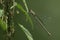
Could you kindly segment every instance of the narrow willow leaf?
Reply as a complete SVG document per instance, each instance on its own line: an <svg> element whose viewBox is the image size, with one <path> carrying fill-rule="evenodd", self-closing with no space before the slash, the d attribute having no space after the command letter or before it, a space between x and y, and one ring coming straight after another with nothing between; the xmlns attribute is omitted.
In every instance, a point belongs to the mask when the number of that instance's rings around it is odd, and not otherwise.
<svg viewBox="0 0 60 40"><path fill-rule="evenodd" d="M33 29L33 23L31 17L29 15L19 3L17 3L17 8L21 10L23 12L25 12L23 13L27 16L26 17L29 21L32 26Z"/></svg>
<svg viewBox="0 0 60 40"><path fill-rule="evenodd" d="M3 15L3 11L4 10L0 9L0 17L4 16Z"/></svg>
<svg viewBox="0 0 60 40"><path fill-rule="evenodd" d="M19 24L18 24L20 28L21 26L21 28L24 32L29 40L33 40L33 38L31 34L23 25Z"/></svg>
<svg viewBox="0 0 60 40"><path fill-rule="evenodd" d="M18 9L19 9L23 12L26 12L22 6L20 5L22 4L16 3L18 5L16 5Z"/></svg>
<svg viewBox="0 0 60 40"><path fill-rule="evenodd" d="M2 30L6 31L4 30L7 30L7 27L5 22L1 19L0 20L0 28L1 26Z"/></svg>
<svg viewBox="0 0 60 40"><path fill-rule="evenodd" d="M22 0L25 6L27 12L29 12L28 6L27 5L26 0Z"/></svg>

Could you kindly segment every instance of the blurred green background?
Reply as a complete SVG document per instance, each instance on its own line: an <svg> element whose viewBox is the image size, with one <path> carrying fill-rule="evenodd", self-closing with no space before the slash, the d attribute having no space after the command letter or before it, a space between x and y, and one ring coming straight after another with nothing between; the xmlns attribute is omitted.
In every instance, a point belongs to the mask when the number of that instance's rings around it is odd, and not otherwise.
<svg viewBox="0 0 60 40"><path fill-rule="evenodd" d="M47 29L52 35L53 36L49 36L48 34L41 26L34 18L34 17L30 15L33 21L34 25L33 30L32 28L30 24L31 23L26 22L26 19L24 14L22 14L21 10L19 15L15 13L14 22L15 22L15 27L16 31L15 29L15 35L14 40L28 40L26 36L22 30L21 31L21 27L20 29L16 24L19 23L23 24L31 33L33 36L34 40L60 40L60 0L26 0L29 8L30 9L34 10L36 13L37 16L38 14L39 18L42 18L40 19L44 22L45 26ZM0 29L0 40L2 40L2 39L3 35L2 37L3 33ZM23 5L22 0L16 0L18 3L19 1L20 5L21 3L24 8L24 3ZM16 7L16 9L17 9L17 8Z"/></svg>

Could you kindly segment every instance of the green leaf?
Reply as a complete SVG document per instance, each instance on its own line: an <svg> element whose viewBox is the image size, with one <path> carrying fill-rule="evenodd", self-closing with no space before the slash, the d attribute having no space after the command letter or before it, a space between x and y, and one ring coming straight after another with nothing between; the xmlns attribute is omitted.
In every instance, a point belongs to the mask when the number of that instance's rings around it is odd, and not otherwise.
<svg viewBox="0 0 60 40"><path fill-rule="evenodd" d="M33 38L31 34L23 25L19 24L18 24L20 28L21 26L21 28L24 32L29 40L33 40Z"/></svg>
<svg viewBox="0 0 60 40"><path fill-rule="evenodd" d="M22 4L16 3L18 5L16 5L18 9L19 9L23 12L26 12L22 6L20 5Z"/></svg>
<svg viewBox="0 0 60 40"><path fill-rule="evenodd" d="M29 12L28 6L27 5L26 0L22 0L25 6L27 12Z"/></svg>
<svg viewBox="0 0 60 40"><path fill-rule="evenodd" d="M23 13L27 16L26 17L32 26L33 29L33 23L31 17L29 15L24 9L21 5L22 4L17 3L17 5L16 5L18 9L19 9L23 12L25 12Z"/></svg>
<svg viewBox="0 0 60 40"><path fill-rule="evenodd" d="M0 9L0 17L4 16L3 15L3 11L4 10Z"/></svg>
<svg viewBox="0 0 60 40"><path fill-rule="evenodd" d="M2 30L6 31L4 30L7 30L7 26L5 25L7 25L1 18L0 21L0 28L1 26Z"/></svg>

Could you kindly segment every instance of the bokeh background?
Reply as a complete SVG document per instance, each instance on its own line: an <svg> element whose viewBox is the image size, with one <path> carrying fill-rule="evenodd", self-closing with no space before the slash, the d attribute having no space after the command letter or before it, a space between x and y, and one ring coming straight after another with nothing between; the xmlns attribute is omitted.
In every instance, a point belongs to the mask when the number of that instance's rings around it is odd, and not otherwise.
<svg viewBox="0 0 60 40"><path fill-rule="evenodd" d="M20 27L18 27L17 23L20 23L23 24L31 33L33 35L34 40L60 40L60 0L26 0L29 8L30 9L34 10L36 12L36 15L38 15L40 19L40 17L44 24L44 23L46 28L47 28L48 31L52 34L52 36L48 35L48 33L42 28L42 26L36 21L32 15L30 15L34 24L33 30L29 22L26 22L26 19L24 14L22 14L23 12L20 11L20 14L16 14L16 12L15 12L14 22L15 22L15 28L16 30L15 30L15 37L14 37L14 40L28 40L26 36L24 33L21 29ZM3 33L2 30L0 30L0 40L4 40L2 39L3 37L2 35L3 35ZM24 7L24 4L22 3L22 0L15 0L18 2ZM17 9L17 8L16 8ZM16 11L16 10L15 10Z"/></svg>

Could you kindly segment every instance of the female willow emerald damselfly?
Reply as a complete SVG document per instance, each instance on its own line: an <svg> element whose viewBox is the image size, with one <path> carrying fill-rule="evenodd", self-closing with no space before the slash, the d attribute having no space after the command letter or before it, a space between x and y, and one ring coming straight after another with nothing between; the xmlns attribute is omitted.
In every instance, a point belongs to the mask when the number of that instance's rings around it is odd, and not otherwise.
<svg viewBox="0 0 60 40"><path fill-rule="evenodd" d="M33 10L30 10L30 14L34 15L33 16L43 28L51 37L53 35L48 31L44 25L42 20L37 16Z"/></svg>

